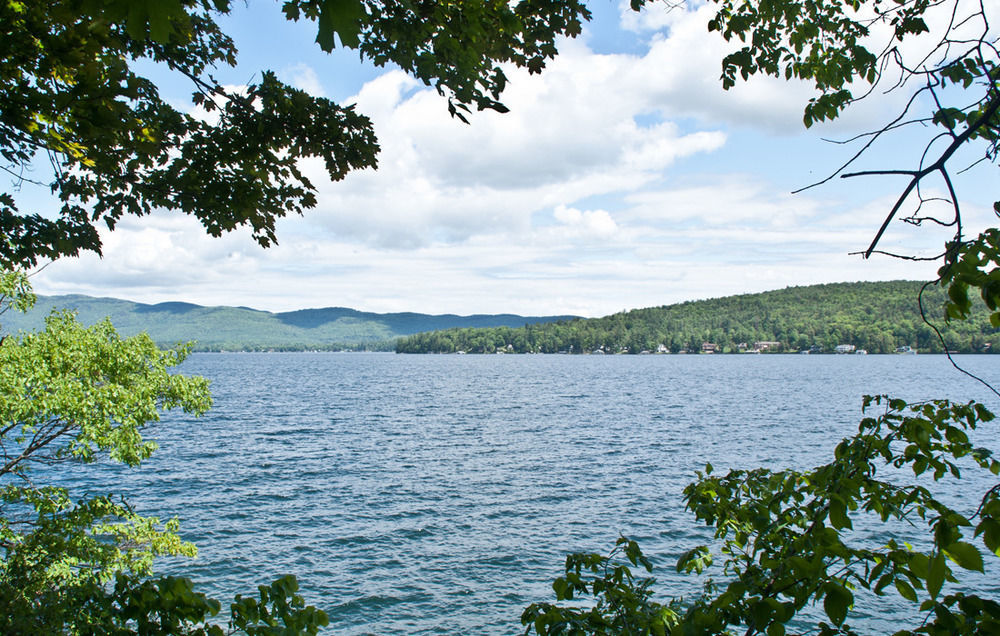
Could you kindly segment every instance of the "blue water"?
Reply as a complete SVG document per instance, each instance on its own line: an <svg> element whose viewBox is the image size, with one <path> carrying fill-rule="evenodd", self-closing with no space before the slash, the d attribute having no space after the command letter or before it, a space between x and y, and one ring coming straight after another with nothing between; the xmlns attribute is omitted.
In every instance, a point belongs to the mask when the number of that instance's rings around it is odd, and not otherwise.
<svg viewBox="0 0 1000 636"><path fill-rule="evenodd" d="M521 610L532 601L554 600L550 586L571 550L607 552L621 532L638 540L653 561L663 594L691 594L698 585L673 573L676 556L711 537L682 507L681 489L708 460L719 470L738 467L806 468L827 461L836 441L856 430L863 393L889 393L912 401L930 397L975 398L1000 411L983 388L954 371L941 356L404 356L388 354L194 354L182 371L211 378L216 407L200 420L173 413L149 431L161 448L139 471L88 467L74 478L77 490L126 492L141 513L181 517L184 536L199 545L198 559L164 562L159 571L188 575L225 600L285 573L296 573L308 601L328 611L337 634L517 634ZM1000 356L961 357L962 365L999 384ZM875 632L890 628L861 603L858 620Z"/></svg>

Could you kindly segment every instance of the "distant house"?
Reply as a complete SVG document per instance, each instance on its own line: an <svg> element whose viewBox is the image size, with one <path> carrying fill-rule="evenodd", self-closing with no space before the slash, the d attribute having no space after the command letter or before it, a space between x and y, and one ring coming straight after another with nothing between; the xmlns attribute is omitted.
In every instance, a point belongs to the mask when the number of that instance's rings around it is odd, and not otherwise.
<svg viewBox="0 0 1000 636"><path fill-rule="evenodd" d="M835 352L839 354L846 354L853 353L856 349L855 345L851 344L840 344L835 347Z"/></svg>
<svg viewBox="0 0 1000 636"><path fill-rule="evenodd" d="M718 345L714 343L703 342L701 349L701 353L705 353L710 354L714 353L718 351Z"/></svg>
<svg viewBox="0 0 1000 636"><path fill-rule="evenodd" d="M754 349L761 351L765 351L769 349L776 349L781 347L781 343L776 341L759 341L754 343Z"/></svg>

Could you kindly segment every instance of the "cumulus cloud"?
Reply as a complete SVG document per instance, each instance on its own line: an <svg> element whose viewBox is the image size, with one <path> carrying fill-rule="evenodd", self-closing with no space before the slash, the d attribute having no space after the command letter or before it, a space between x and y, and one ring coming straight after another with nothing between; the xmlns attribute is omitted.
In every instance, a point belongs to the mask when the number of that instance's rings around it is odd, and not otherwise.
<svg viewBox="0 0 1000 636"><path fill-rule="evenodd" d="M721 149L727 136L718 129L686 131L666 119L647 123L642 114L656 110L645 89L627 77L639 60L629 55L596 55L582 42L565 42L561 54L540 77L510 70L511 82L503 99L512 111L502 115L490 112L476 113L468 127L449 117L440 96L397 71L389 72L366 84L352 100L373 119L382 147L379 170L352 174L341 183L324 182L316 163L311 175L321 186L320 203L312 218L334 234L389 247L416 247L438 241L464 241L479 233L509 228L527 229L534 213L597 195L634 190L652 182L681 158Z"/></svg>
<svg viewBox="0 0 1000 636"><path fill-rule="evenodd" d="M654 75L649 87L657 94L666 116L692 117L705 122L726 122L733 125L767 130L771 135L793 135L801 133L804 106L818 93L810 82L756 75L745 81L740 79L730 90L723 90L720 79L723 57L745 45L737 39L727 43L718 33L710 33L706 25L719 9L717 3L693 0L684 3L656 2L647 3L640 12L633 11L628 0L620 0L619 5L622 26L649 40L649 52L642 60L648 63L639 73L659 68L659 77ZM883 87L874 91L875 97L854 103L834 121L815 124L815 129L825 135L836 135L851 131L878 129L901 111L909 95L906 91L885 92ZM939 33L909 39L902 48L913 69L916 60L938 41ZM872 52L881 52L890 40L892 26L876 24L869 41ZM946 24L950 15L951 5L943 5L929 10L929 22L939 25ZM872 88L861 80L849 86L855 96L866 95ZM963 0L963 4L978 6L978 2Z"/></svg>
<svg viewBox="0 0 1000 636"><path fill-rule="evenodd" d="M604 210L591 210L583 211L561 205L554 210L553 215L561 224L575 232L596 237L607 237L613 235L619 228L609 213Z"/></svg>
<svg viewBox="0 0 1000 636"><path fill-rule="evenodd" d="M310 66L303 63L299 63L287 67L282 71L281 76L288 84L305 92L315 97L326 97L326 93L319 77L315 70Z"/></svg>
<svg viewBox="0 0 1000 636"><path fill-rule="evenodd" d="M110 287L121 289L123 294L175 294L192 285L205 284L210 286L233 277L252 276L257 248L245 230L227 234L217 239L208 236L199 222L191 216L163 213L142 217L124 217L113 232L101 227L103 258L85 251L80 257L60 259L49 266L40 281L42 293L85 293L95 295L107 295L100 290Z"/></svg>
<svg viewBox="0 0 1000 636"><path fill-rule="evenodd" d="M778 195L765 182L755 186L743 175L718 175L715 188L682 187L630 198L622 209L611 211L596 207L554 206L542 223L478 233L461 243L440 241L413 248L391 249L324 235L304 221L286 220L279 225L280 245L267 250L256 249L247 236L232 234L216 240L206 236L195 220L178 214L123 221L114 233L106 233L105 258L61 259L34 278L38 293L83 293L116 296L144 302L180 300L207 305L247 305L262 309L287 310L307 307L348 306L371 311L396 311L604 315L625 309L813 283L863 279L914 278L933 274L934 264L918 265L882 258L865 261L848 253L865 247L886 208L886 199L872 200L860 209L840 207L818 198ZM695 218L697 210L745 209L757 211L706 223ZM887 237L887 245L912 244L912 228L898 224ZM785 223L766 222L768 215L790 215ZM655 210L674 202L675 211L656 215Z"/></svg>
<svg viewBox="0 0 1000 636"><path fill-rule="evenodd" d="M333 236L379 246L411 249L439 242L464 242L477 235L512 229L527 231L534 215L561 206L572 206L589 197L642 191L663 178L681 159L719 152L728 143L727 127L742 127L780 136L801 134L801 109L813 92L809 85L762 77L723 92L718 77L720 59L731 47L705 26L716 5L700 3L670 11L655 3L641 13L623 10L623 21L648 43L638 54L596 54L586 38L562 42L560 54L539 77L507 68L511 80L503 99L512 111L503 115L490 112L475 113L468 127L449 117L440 96L399 71L390 71L365 84L351 100L372 117L382 148L379 171L355 173L335 185L324 180L318 162L308 172L320 187L320 204L310 218Z"/></svg>
<svg viewBox="0 0 1000 636"><path fill-rule="evenodd" d="M790 138L801 131L801 110L812 91L806 85L763 79L723 92L717 79L725 42L704 30L711 6L700 4L659 14L655 2L647 12L622 14L641 45L631 53L597 54L586 38L561 44L561 53L539 77L509 70L511 82L503 98L511 113L474 112L469 126L449 117L440 95L399 71L387 71L363 85L347 101L372 118L382 146L379 171L360 171L335 184L324 178L320 161L303 162L303 169L318 186L318 206L303 218L284 219L278 225L279 246L261 251L243 230L213 240L191 217L161 214L122 221L114 233L104 233L105 256L60 260L35 278L38 292L113 295L149 302L172 300L283 310L340 305L375 311L566 313L595 316L625 309L806 283L921 276L934 268L888 260L864 261L847 253L864 248L891 202L891 193L854 194L839 201L828 191L791 196L778 182L777 169L759 160L762 148L747 146L745 129L772 154L787 152ZM290 61L281 75L294 85L320 96L324 88L312 66ZM894 225L885 244L906 246L911 228ZM857 117L877 117L876 108Z"/></svg>
<svg viewBox="0 0 1000 636"><path fill-rule="evenodd" d="M639 13L632 11L627 0L622 0L620 7L622 25L649 39L648 51L630 71L628 81L648 93L648 99L667 117L691 117L703 122L727 122L733 125L762 128L773 134L789 135L801 132L802 109L812 94L811 87L801 82L789 82L767 77L755 77L747 82L740 82L728 91L723 90L720 79L722 58L737 48L734 43L727 43L716 33L708 33L707 23L719 8L713 3L695 2L677 6L670 3L648 3Z"/></svg>

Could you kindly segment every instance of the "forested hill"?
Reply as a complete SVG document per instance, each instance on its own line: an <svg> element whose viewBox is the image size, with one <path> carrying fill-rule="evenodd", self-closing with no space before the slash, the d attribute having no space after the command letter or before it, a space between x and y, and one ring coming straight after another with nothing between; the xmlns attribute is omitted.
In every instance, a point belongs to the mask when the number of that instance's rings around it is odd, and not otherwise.
<svg viewBox="0 0 1000 636"><path fill-rule="evenodd" d="M188 303L172 302L151 305L110 298L97 298L80 295L39 296L35 306L27 315L9 311L0 316L0 334L41 328L45 318L54 309L70 309L77 312L80 322L89 325L109 317L121 334L130 335L145 331L160 345L167 346L181 342L196 341L195 350L272 350L347 349L392 350L397 338L419 332L459 327L517 327L529 323L574 318L569 316L533 317L508 314L459 316L451 314L433 315L414 313L372 313L337 307L274 313L242 307L207 307Z"/></svg>
<svg viewBox="0 0 1000 636"><path fill-rule="evenodd" d="M922 282L895 281L815 285L635 310L595 319L578 319L518 328L456 329L415 335L399 340L396 350L401 353L503 352L518 353L582 353L703 352L732 353L745 351L786 352L809 351L834 352L839 345L849 345L875 353L891 353L904 346L923 352L940 352L944 349L931 328L921 320L917 299ZM943 333L949 350L963 352L987 352L1000 347L999 331L991 326L984 306L968 320L946 325L942 318L943 292L934 286L924 293L924 306L928 317Z"/></svg>

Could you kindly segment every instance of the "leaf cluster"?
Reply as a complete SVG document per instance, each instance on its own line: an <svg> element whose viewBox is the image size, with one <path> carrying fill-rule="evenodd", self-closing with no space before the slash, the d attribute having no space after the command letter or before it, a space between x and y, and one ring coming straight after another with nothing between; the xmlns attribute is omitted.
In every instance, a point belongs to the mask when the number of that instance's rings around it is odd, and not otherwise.
<svg viewBox="0 0 1000 636"><path fill-rule="evenodd" d="M352 110L284 85L270 72L240 93L225 88L206 74L214 64L235 65L237 50L213 19L213 14L228 11L229 3L170 0L163 2L97 2L86 0L62 0L44 3L0 3L0 22L6 35L0 45L0 142L1 168L23 183L38 155L48 156L54 174L48 185L62 206L56 219L38 212L21 212L10 193L0 194L0 226L7 241L0 248L0 264L23 266L84 250L101 251L96 221L112 228L125 215L145 215L159 208L195 215L212 235L247 225L260 245L274 243L274 219L315 206L314 187L299 169L298 158L321 157L331 178L340 179L351 169L374 166L377 146L368 120ZM162 99L155 85L133 69L139 60L150 60L191 78L195 100L210 116L181 112Z"/></svg>
<svg viewBox="0 0 1000 636"><path fill-rule="evenodd" d="M942 400L913 404L880 396L864 398L864 410L882 409L878 416L865 416L856 435L838 444L831 462L808 471L736 470L715 477L710 463L684 491L686 506L699 520L714 528L726 582L709 581L701 598L686 602L678 598L663 606L650 599L650 579L635 580L627 569L609 570L606 557L570 555L566 575L554 584L558 599L572 598L572 591L588 592L598 599L588 611L539 603L529 607L521 621L538 634L601 634L605 622L618 619L616 612L634 613L627 620L656 615L661 622L655 630L635 633L703 634L710 633L784 634L790 623L803 627L802 610L819 603L826 617L814 626L819 634L853 633L847 621L859 589L881 597L892 593L919 607L926 620L897 634L988 634L1000 629L1000 602L959 591L943 594L946 583L959 583L960 570L984 572L984 554L1000 556L1000 488L988 489L974 513L955 510L919 483L892 482L881 474L886 469L909 468L915 477L929 476L933 482L948 478L960 479L964 470L985 470L992 476L1000 475L1000 464L989 449L974 444L971 433L995 416L979 403L957 404ZM897 522L926 533L907 542L898 541L898 526L884 544L851 532L860 517L886 524ZM678 571L702 573L713 564L712 549L702 545L686 552L677 562ZM635 598L634 604L620 607L612 604L614 598ZM590 571L584 581L578 575L581 562ZM630 557L632 564L641 563L650 570L647 561Z"/></svg>
<svg viewBox="0 0 1000 636"><path fill-rule="evenodd" d="M0 435L4 441L0 451L0 476L26 478L29 464L50 464L71 459L90 462L103 450L111 459L135 467L156 449L155 443L143 440L140 432L148 423L158 421L160 409L178 408L201 414L211 405L207 380L169 373L169 369L185 359L185 349L162 351L144 334L127 339L120 338L108 321L84 329L70 313L54 313L47 321L45 331L7 338L0 349Z"/></svg>
<svg viewBox="0 0 1000 636"><path fill-rule="evenodd" d="M957 597L940 598L945 581L957 582L955 567L982 572L984 567L982 552L964 536L972 528L988 554L1000 552L1000 534L996 533L1000 504L994 491L988 492L975 516L952 509L921 485L894 483L879 477L879 466L909 467L916 477L927 473L935 482L946 477L960 478L964 459L968 469L984 469L997 476L1000 466L990 450L973 445L969 434L981 424L995 419L980 403L954 404L943 400L913 405L883 397L865 397L865 408L884 406L883 414L863 419L856 435L837 446L833 462L809 471L738 470L716 478L707 471L685 490L686 504L699 520L715 527L730 582L720 596L699 602L689 610L689 618L704 626L713 618L715 628L741 624L753 632L782 633L781 627L808 604L821 602L831 625L818 625L820 631L847 630L845 619L859 587L883 596L889 589L938 617L928 623L974 620L953 609ZM926 526L929 536L925 550L891 539L883 546L859 545L849 540L853 517L866 513L885 523L893 520ZM989 601L985 615L974 619L978 629L989 631L998 625L1000 605Z"/></svg>
<svg viewBox="0 0 1000 636"><path fill-rule="evenodd" d="M661 605L651 599L654 579L650 577L636 578L631 569L640 566L648 572L652 572L652 565L635 541L622 536L608 555L589 553L575 553L567 556L564 576L557 578L552 585L557 601L564 602L592 596L594 603L586 607L547 603L533 603L522 612L521 623L527 627L526 634L533 631L541 636L600 634L664 635L668 625L676 621L676 608Z"/></svg>
<svg viewBox="0 0 1000 636"><path fill-rule="evenodd" d="M300 168L302 158L322 159L328 178L339 181L351 170L376 167L378 144L369 119L348 107L285 85L269 70L241 90L224 86L209 74L213 66L235 66L238 53L232 40L220 30L215 18L230 11L231 0L56 0L42 3L6 0L0 4L0 27L5 35L0 44L0 169L12 176L17 188L29 183L50 189L61 205L56 216L37 210L20 210L12 192L0 192L0 265L24 267L84 250L100 252L99 222L112 229L126 215L143 216L160 209L194 215L212 236L244 226L264 248L276 242L275 220L316 206L315 186ZM578 0L549 0L432 2L339 0L286 0L283 8L288 19L313 19L318 25L317 42L327 51L334 46L334 36L378 65L396 64L448 97L448 110L463 120L470 107L506 111L499 99L507 81L500 64L511 63L537 73L556 52L556 37L577 35L590 13ZM161 97L156 86L136 70L141 62L151 62L188 78L201 114L180 111ZM53 175L36 180L30 176L41 158L47 158Z"/></svg>
<svg viewBox="0 0 1000 636"><path fill-rule="evenodd" d="M970 298L970 291L978 290L981 300L990 311L989 320L994 327L1000 327L1000 230L993 227L980 234L976 240L952 246L945 264L939 271L941 285L947 287L948 299L946 306L946 314L949 320L968 320L973 311L973 298Z"/></svg>
<svg viewBox="0 0 1000 636"><path fill-rule="evenodd" d="M449 112L464 122L470 106L504 112L508 110L499 100L508 80L500 65L506 62L538 74L557 52L556 36L578 36L584 22L592 16L585 5L577 0L522 0L518 2L491 0L459 0L447 2L397 0L387 1L344 0L336 2L321 0L289 0L283 4L286 16L293 21L305 17L317 20L319 27L317 41L324 50L333 50L335 33L344 46L357 49L361 55L379 66L393 63L447 97Z"/></svg>
<svg viewBox="0 0 1000 636"><path fill-rule="evenodd" d="M9 612L0 617L0 627L10 634L60 633L104 634L118 636L162 635L181 636L225 636L235 634L258 636L281 634L307 635L316 634L330 622L327 614L305 603L299 594L296 578L289 575L258 587L258 598L238 596L230 605L228 620L221 624L217 622L221 608L221 602L197 591L190 579L171 576L145 578L119 572L111 584L83 581L49 590L43 604L38 604L30 614L24 607L7 597L0 606ZM0 579L0 590L11 592L4 584Z"/></svg>
<svg viewBox="0 0 1000 636"><path fill-rule="evenodd" d="M723 58L721 80L726 89L757 74L812 82L819 95L808 102L803 119L807 127L818 121L834 119L855 100L867 94L864 84L872 85L879 81L891 63L895 63L904 75L928 73L935 79L962 83L967 88L993 65L975 46L966 41L952 41L953 34L967 18L953 14L952 21L938 48L944 58L940 64L930 69L908 67L900 52L900 46L909 39L928 33L927 12L942 3L931 0L785 0L778 1L715 0L719 9L707 28L721 34L726 41L737 41L743 46ZM878 40L874 35L883 29L891 34L887 42ZM965 109L947 109L953 118ZM855 95L859 87L863 94Z"/></svg>
<svg viewBox="0 0 1000 636"><path fill-rule="evenodd" d="M107 320L85 328L68 312L53 312L43 330L4 338L0 343L0 632L7 634L73 633L128 634L314 634L330 621L324 612L305 604L294 577L284 577L259 588L257 597L236 597L226 629L208 622L220 611L221 603L194 590L191 580L174 577L151 578L157 556L195 556L195 547L179 537L179 521L140 516L124 499L106 495L73 500L68 487L59 484L57 467L66 463L92 463L102 458L136 467L155 450L156 444L142 435L164 410L179 408L198 415L212 404L207 380L171 372L187 356L187 349L159 350L146 333L122 339ZM25 311L35 300L22 272L1 272L0 277L0 313L11 307Z"/></svg>

